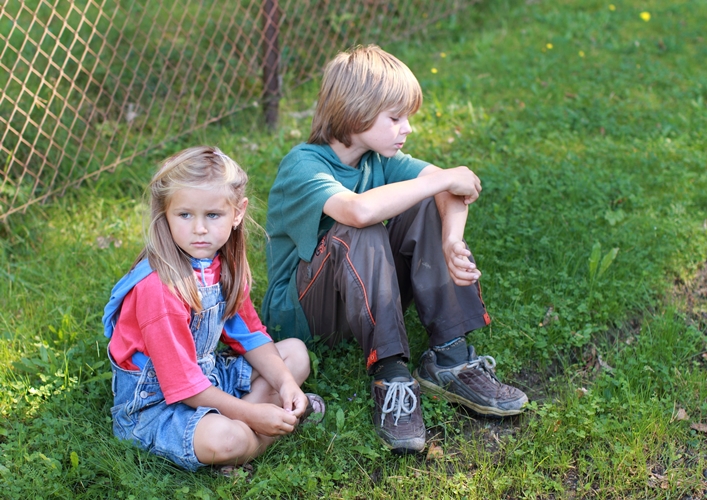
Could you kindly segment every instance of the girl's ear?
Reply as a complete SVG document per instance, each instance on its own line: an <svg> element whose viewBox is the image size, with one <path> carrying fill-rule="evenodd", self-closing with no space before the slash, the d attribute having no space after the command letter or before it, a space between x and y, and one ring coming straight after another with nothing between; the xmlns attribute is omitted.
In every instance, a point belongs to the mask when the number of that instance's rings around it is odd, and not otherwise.
<svg viewBox="0 0 707 500"><path fill-rule="evenodd" d="M236 208L236 214L234 220L233 227L234 231L242 222L245 215L248 204L248 198L244 197Z"/></svg>

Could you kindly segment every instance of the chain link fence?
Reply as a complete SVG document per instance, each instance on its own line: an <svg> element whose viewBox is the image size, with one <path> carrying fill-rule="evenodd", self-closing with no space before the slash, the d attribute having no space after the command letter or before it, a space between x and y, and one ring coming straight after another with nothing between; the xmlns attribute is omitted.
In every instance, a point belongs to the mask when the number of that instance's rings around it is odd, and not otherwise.
<svg viewBox="0 0 707 500"><path fill-rule="evenodd" d="M475 0L48 0L4 0L0 5L0 220L106 171L111 170L160 145L201 128L251 106L262 106L266 124L275 126L282 87L292 88L316 76L323 64L337 52L355 43L382 43L405 36L460 10Z"/></svg>

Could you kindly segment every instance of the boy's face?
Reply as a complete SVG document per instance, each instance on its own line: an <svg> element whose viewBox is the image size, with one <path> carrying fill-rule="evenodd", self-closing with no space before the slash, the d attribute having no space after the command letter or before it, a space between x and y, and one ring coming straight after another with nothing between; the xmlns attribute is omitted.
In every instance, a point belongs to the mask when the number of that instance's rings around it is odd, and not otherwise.
<svg viewBox="0 0 707 500"><path fill-rule="evenodd" d="M403 146L407 137L412 131L407 115L398 115L389 109L381 112L376 119L372 127L366 131L361 133L352 135L352 145L368 150L372 150L386 157L393 157Z"/></svg>

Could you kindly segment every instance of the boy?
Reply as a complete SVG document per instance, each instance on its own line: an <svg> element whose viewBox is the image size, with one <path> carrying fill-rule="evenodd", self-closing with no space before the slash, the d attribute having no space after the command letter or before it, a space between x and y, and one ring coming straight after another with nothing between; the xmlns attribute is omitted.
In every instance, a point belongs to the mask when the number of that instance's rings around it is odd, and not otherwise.
<svg viewBox="0 0 707 500"><path fill-rule="evenodd" d="M494 373L495 361L489 356L478 356L466 345L465 334L489 323L477 281L481 275L463 238L469 204L477 199L481 190L479 178L465 166L444 170L400 152L411 129L408 118L419 109L423 98L419 84L407 66L378 47L368 45L339 54L326 66L308 142L294 147L282 161L269 196L266 229L270 239L267 249L269 286L264 299L262 315L271 334L311 340L315 335L331 345L353 335L364 350L368 372L373 376L374 422L378 434L395 453L421 451L425 445L425 432L419 400L420 386L483 414L499 416L519 414L528 397L519 389L500 383ZM430 348L423 355L413 378L407 366L409 351L402 311L413 301L429 337Z"/></svg>

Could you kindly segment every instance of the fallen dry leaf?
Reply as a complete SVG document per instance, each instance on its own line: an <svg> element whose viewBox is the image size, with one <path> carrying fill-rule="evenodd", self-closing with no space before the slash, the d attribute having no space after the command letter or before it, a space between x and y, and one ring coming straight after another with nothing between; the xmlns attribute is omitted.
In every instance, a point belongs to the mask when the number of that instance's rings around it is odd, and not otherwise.
<svg viewBox="0 0 707 500"><path fill-rule="evenodd" d="M689 418L688 414L686 412L683 408L679 408L673 418L674 421L681 421L688 420Z"/></svg>
<svg viewBox="0 0 707 500"><path fill-rule="evenodd" d="M597 361L600 367L610 372L611 372L615 369L612 367L601 358L601 354L597 356Z"/></svg>
<svg viewBox="0 0 707 500"><path fill-rule="evenodd" d="M699 431L697 432L707 433L707 424L697 423L692 423L690 427L694 430Z"/></svg>
<svg viewBox="0 0 707 500"><path fill-rule="evenodd" d="M105 249L109 247L110 243L109 239L101 236L100 236L96 238L96 244L99 249Z"/></svg>
<svg viewBox="0 0 707 500"><path fill-rule="evenodd" d="M428 452L426 458L427 461L440 459L444 457L444 452L442 448L435 443L431 443L429 447Z"/></svg>
<svg viewBox="0 0 707 500"><path fill-rule="evenodd" d="M117 239L112 236L104 237L105 236L100 236L96 238L96 246L100 249L108 249L112 242L115 248L119 248L122 244L122 240Z"/></svg>
<svg viewBox="0 0 707 500"><path fill-rule="evenodd" d="M559 316L556 314L554 314L554 306L550 305L547 309L543 320L540 324L539 326L545 327L546 326L552 322L557 321L559 320Z"/></svg>

